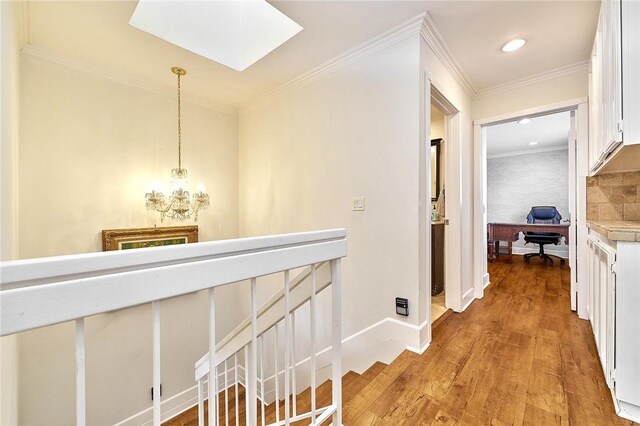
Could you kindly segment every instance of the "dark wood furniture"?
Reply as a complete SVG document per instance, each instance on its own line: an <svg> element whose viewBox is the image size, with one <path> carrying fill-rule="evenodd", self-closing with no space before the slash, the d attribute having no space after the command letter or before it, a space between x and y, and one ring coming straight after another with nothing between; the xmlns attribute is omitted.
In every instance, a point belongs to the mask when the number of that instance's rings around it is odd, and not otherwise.
<svg viewBox="0 0 640 426"><path fill-rule="evenodd" d="M565 244L569 244L569 224L539 224L517 223L490 223L487 225L488 239L488 258L490 261L496 258L498 254L499 241L504 241L508 243L509 251L510 256L511 252L512 243L518 240L520 233L529 231L534 232L551 232L561 234L565 240Z"/></svg>
<svg viewBox="0 0 640 426"><path fill-rule="evenodd" d="M431 242L432 246L431 255L431 288L432 297L440 293L444 290L444 236L445 222L439 223L432 223Z"/></svg>

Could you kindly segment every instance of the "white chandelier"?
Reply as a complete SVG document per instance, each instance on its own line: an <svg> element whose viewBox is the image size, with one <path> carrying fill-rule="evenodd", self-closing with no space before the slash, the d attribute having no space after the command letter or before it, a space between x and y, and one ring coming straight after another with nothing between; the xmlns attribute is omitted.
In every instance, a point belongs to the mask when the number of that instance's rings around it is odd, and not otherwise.
<svg viewBox="0 0 640 426"><path fill-rule="evenodd" d="M163 193L154 189L145 195L147 210L154 210L159 212L161 217L161 222L166 217L180 221L183 221L193 216L197 222L199 210L203 210L208 208L210 204L210 196L201 188L191 198L188 188L188 173L186 169L182 168L181 156L182 152L181 133L181 98L180 94L181 84L181 76L185 75L186 71L179 67L174 67L170 70L177 75L178 146L178 167L171 170L171 186L173 191L169 197L165 197Z"/></svg>

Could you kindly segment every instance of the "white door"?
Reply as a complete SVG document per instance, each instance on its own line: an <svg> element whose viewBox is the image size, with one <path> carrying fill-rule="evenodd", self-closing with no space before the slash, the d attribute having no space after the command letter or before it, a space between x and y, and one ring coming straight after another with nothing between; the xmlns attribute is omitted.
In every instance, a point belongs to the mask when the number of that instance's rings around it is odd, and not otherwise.
<svg viewBox="0 0 640 426"><path fill-rule="evenodd" d="M577 136L576 115L575 111L571 111L571 125L569 135L569 165L568 170L569 174L568 179L569 186L568 190L569 198L569 218L570 222L569 235L569 265L571 270L570 277L571 310L576 311L577 307L577 231L576 223L577 215L576 185L577 173L577 164L576 160L577 154Z"/></svg>

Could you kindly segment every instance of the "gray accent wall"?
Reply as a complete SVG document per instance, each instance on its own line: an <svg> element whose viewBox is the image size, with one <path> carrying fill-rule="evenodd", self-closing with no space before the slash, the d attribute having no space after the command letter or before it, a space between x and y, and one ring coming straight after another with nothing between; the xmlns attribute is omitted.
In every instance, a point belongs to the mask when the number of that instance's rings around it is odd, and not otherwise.
<svg viewBox="0 0 640 426"><path fill-rule="evenodd" d="M524 222L531 207L537 205L552 205L556 207L564 219L569 219L568 203L569 199L568 188L568 150L553 151L491 158L487 160L487 217L489 223L511 223ZM546 246L550 252L559 251L568 252L568 246L562 244L558 246ZM520 241L514 242L514 247L524 247L524 241L521 236ZM537 246L529 244L525 247L537 250Z"/></svg>

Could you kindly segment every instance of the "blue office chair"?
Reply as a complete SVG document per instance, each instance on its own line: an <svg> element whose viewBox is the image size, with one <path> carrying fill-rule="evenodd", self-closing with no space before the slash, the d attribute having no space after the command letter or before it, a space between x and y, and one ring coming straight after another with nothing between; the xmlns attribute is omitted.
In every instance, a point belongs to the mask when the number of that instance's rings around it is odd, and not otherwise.
<svg viewBox="0 0 640 426"><path fill-rule="evenodd" d="M531 243L539 245L539 253L530 253L524 255L524 260L528 263L531 257L538 256L542 258L544 262L548 261L553 266L553 260L550 255L544 253L544 245L549 244L559 245L562 237L560 233L542 232L524 232L525 244ZM560 214L554 206L533 206L526 218L528 223L536 223L559 224L562 218ZM564 264L564 259L560 258L561 264Z"/></svg>

